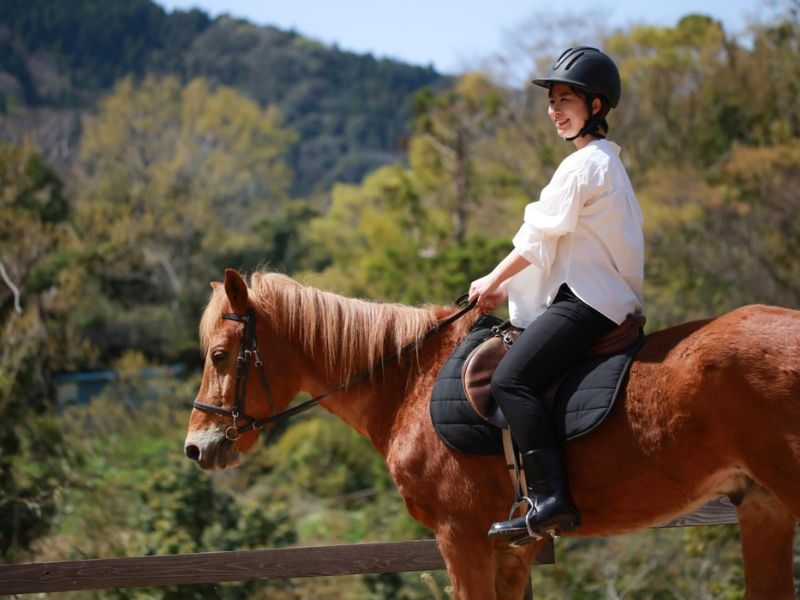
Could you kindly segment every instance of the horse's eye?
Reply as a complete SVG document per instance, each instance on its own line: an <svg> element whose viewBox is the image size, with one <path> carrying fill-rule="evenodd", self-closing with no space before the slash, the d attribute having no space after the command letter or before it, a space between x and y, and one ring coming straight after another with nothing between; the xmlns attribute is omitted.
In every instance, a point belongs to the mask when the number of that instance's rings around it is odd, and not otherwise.
<svg viewBox="0 0 800 600"><path fill-rule="evenodd" d="M216 350L211 353L211 360L213 364L217 365L225 361L228 355L228 352L221 350Z"/></svg>

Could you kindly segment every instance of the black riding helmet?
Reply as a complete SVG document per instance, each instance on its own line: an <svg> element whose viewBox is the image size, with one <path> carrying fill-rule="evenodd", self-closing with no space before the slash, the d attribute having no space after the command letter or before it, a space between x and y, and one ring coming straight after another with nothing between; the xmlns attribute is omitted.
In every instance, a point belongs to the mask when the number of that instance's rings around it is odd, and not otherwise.
<svg viewBox="0 0 800 600"><path fill-rule="evenodd" d="M609 130L605 118L610 109L616 107L621 95L621 82L619 72L612 59L596 48L585 46L565 50L556 60L543 78L534 79L532 83L548 89L559 83L567 84L585 93L590 117L577 137L590 133L604 138L604 133L598 129ZM600 98L603 106L598 114L592 114L592 100L596 97Z"/></svg>

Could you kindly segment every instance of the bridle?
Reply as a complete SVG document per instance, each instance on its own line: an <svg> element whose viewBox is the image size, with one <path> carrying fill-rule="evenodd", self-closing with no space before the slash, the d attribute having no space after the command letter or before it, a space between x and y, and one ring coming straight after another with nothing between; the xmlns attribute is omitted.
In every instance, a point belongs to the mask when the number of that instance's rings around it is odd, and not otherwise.
<svg viewBox="0 0 800 600"><path fill-rule="evenodd" d="M195 399L193 407L205 412L231 417L233 422L225 431L225 437L229 440L234 441L239 438L241 434L255 429L261 429L266 425L270 418L259 420L245 413L244 409L246 398L246 392L251 360L254 365L272 414L276 412L264 370L263 364L258 353L258 344L256 330L256 319L254 310L250 307L244 316L234 313L224 313L221 318L244 323L244 329L240 344L237 361L233 408L229 409L199 402ZM238 424L240 420L247 421L243 427Z"/></svg>
<svg viewBox="0 0 800 600"><path fill-rule="evenodd" d="M469 302L460 310L439 322L419 339L408 344L399 350L384 357L378 365L363 370L347 381L324 393L281 412L277 413L270 391L263 364L258 352L258 343L256 331L256 315L252 307L243 315L232 313L223 313L222 319L244 323L244 328L237 358L236 374L233 405L231 409L208 404L193 400L192 407L201 411L232 418L232 424L225 429L225 438L234 442L244 433L254 430L261 430L266 426L313 408L324 399L368 378L377 369L382 369L390 362L406 352L418 346L424 341L459 319L475 307L475 302ZM251 362L253 363L263 391L270 408L270 415L259 420L245 413L246 392ZM464 304L467 296L462 296L456 302L457 306ZM241 420L245 423L240 426Z"/></svg>

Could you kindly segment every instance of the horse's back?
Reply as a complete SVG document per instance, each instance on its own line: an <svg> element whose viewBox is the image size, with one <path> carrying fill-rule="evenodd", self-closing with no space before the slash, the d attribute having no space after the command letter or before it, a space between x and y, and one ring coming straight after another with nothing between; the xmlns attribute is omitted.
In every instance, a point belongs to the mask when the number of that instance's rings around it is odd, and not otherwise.
<svg viewBox="0 0 800 600"><path fill-rule="evenodd" d="M747 305L715 318L678 325L648 335L631 368L624 402L631 426L639 431L648 430L650 435L673 432L679 427L714 428L714 424L731 429L749 429L752 423L768 416L760 412L768 403L774 407L771 415L794 420L795 407L800 405L800 311L764 305ZM748 418L750 423L739 423L733 428L732 420Z"/></svg>
<svg viewBox="0 0 800 600"><path fill-rule="evenodd" d="M784 345L788 347L796 347L800 342L800 311L781 307L765 305L749 305L737 309L720 318L724 324L734 330L737 334L748 336L746 341L760 342L766 345Z"/></svg>
<svg viewBox="0 0 800 600"><path fill-rule="evenodd" d="M768 305L747 305L715 318L684 323L649 334L646 341L637 357L639 361L678 364L684 363L691 358L708 361L718 364L732 360L738 362L749 356L754 358L758 355L788 355L800 348L800 311Z"/></svg>

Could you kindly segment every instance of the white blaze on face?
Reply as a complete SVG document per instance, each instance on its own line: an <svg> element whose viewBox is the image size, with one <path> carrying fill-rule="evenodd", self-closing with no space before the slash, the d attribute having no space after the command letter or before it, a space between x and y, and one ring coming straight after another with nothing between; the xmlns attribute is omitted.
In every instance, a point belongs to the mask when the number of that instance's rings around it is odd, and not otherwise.
<svg viewBox="0 0 800 600"><path fill-rule="evenodd" d="M224 433L219 427L211 427L193 431L186 436L185 448L192 444L198 447L201 452L217 446L224 440Z"/></svg>

